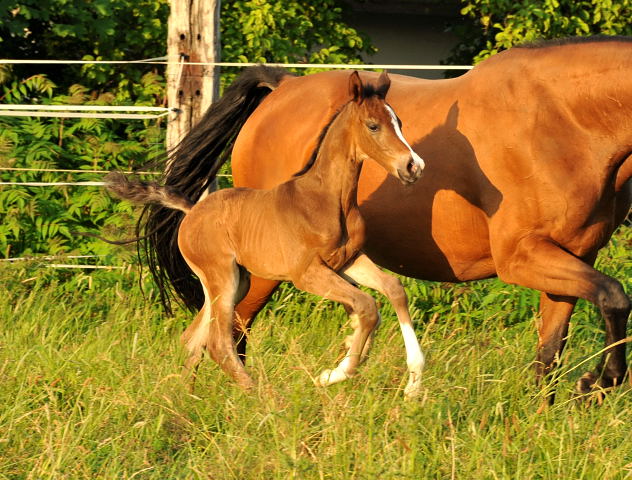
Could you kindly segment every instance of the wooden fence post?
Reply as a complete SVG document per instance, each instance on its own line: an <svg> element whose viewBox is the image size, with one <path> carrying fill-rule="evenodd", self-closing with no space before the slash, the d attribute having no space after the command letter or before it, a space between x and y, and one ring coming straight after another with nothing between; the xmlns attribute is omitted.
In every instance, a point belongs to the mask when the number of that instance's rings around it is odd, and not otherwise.
<svg viewBox="0 0 632 480"><path fill-rule="evenodd" d="M167 68L167 97L169 108L178 108L178 115L171 114L167 129L167 150L172 149L201 117L213 101L217 98L219 91L219 67L196 65L190 65L189 62L218 62L220 58L219 23L220 0L170 0L171 9L168 26L168 43L167 56L169 64Z"/></svg>

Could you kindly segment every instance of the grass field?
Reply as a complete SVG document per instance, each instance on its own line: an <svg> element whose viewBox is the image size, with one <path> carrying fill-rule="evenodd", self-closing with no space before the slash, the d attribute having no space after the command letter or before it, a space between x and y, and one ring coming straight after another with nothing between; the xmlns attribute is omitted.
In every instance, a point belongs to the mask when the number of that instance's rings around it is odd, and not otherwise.
<svg viewBox="0 0 632 480"><path fill-rule="evenodd" d="M336 363L347 327L343 308L285 287L277 294L251 333L248 367L259 384L253 394L241 393L210 360L203 363L194 396L185 392L178 370L184 356L177 339L191 316L184 311L165 319L149 286L141 296L137 271L80 273L56 271L29 264L0 266L0 278L6 288L0 302L0 479L186 479L617 479L632 478L632 387L628 383L608 396L603 405L588 408L572 399L572 386L581 373L596 364L595 354L603 347L603 326L593 306L581 301L573 318L570 341L565 353L557 404L541 415L535 413L542 397L533 384L532 362L536 340L534 324L538 294L494 280L458 285L406 281L417 331L427 358L423 395L415 401L403 401L403 391L407 378L403 345L392 309L382 302L383 321L370 357L357 377L326 389L314 387L311 378ZM632 227L621 230L598 260L598 268L622 281L629 295L632 289Z"/></svg>

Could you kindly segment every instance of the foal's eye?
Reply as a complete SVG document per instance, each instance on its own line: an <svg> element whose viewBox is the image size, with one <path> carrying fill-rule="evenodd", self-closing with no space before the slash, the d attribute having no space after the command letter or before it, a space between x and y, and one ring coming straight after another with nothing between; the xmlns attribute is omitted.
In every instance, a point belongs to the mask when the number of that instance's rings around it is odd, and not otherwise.
<svg viewBox="0 0 632 480"><path fill-rule="evenodd" d="M375 123L369 123L368 122L367 127L371 132L376 132L380 129L379 124Z"/></svg>

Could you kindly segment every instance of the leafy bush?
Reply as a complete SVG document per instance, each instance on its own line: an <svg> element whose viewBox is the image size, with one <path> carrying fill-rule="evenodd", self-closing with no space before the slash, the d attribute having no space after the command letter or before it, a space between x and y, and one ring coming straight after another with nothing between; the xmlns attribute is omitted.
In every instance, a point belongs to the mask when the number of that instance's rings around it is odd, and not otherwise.
<svg viewBox="0 0 632 480"><path fill-rule="evenodd" d="M169 0L97 0L75 3L64 0L0 0L0 44L4 58L54 59L58 58L92 60L134 60L165 56L169 8ZM221 26L222 60L229 62L275 62L360 63L363 52L369 54L375 51L368 39L346 24L342 18L343 1L337 0L323 0L319 2L304 0L226 0L221 2ZM94 90L105 91L122 88L125 78L131 84L137 84L149 67L141 65L90 64L81 66L19 65L15 67L16 76L23 78L38 73L45 73L64 89L80 78L83 84ZM225 77L229 81L233 78L236 70L231 69Z"/></svg>
<svg viewBox="0 0 632 480"><path fill-rule="evenodd" d="M116 169L129 169L163 153L163 132L158 121L122 121L90 118L74 119L19 117L0 117L0 166L12 168L85 170L87 173L68 173L0 170L1 181L28 182L62 182L99 181L104 175L91 172ZM76 231L98 231L119 237L124 227L132 226L134 213L130 204L112 200L101 187L75 186L48 187L8 185L0 187L0 251L4 257L30 255L46 253L54 255L62 253L106 255L113 249L100 240L78 236ZM37 75L22 81L15 80L10 84L3 87L2 101L9 104L28 103L36 101L46 104L96 105L129 103L126 89L119 90L119 94L94 94L78 84L71 86L66 95L55 95L56 86L44 76ZM140 105L154 105L163 92L163 80L158 74L146 73L134 88L135 104Z"/></svg>
<svg viewBox="0 0 632 480"><path fill-rule="evenodd" d="M602 35L632 35L632 23L628 22L632 14L632 0L519 0L463 0L461 12L470 22L456 29L456 33L461 37L461 41L453 51L448 63L477 63L498 52L514 45L539 39L546 39L573 36Z"/></svg>
<svg viewBox="0 0 632 480"><path fill-rule="evenodd" d="M136 60L164 55L166 44L167 19L169 11L168 0L92 0L80 2L71 2L67 0L0 0L0 43L3 58L29 59L110 60ZM80 83L98 91L106 91L121 87L121 83L126 79L134 84L141 83L141 77L152 67L137 65L94 65L81 65L19 65L15 67L16 76L23 78L39 73L45 73L56 83L65 89L80 79Z"/></svg>
<svg viewBox="0 0 632 480"><path fill-rule="evenodd" d="M222 56L225 61L241 62L318 63L362 63L361 53L371 54L376 51L367 38L343 22L341 2L336 0L323 0L319 2L288 0L252 0L244 1L222 2L221 22Z"/></svg>

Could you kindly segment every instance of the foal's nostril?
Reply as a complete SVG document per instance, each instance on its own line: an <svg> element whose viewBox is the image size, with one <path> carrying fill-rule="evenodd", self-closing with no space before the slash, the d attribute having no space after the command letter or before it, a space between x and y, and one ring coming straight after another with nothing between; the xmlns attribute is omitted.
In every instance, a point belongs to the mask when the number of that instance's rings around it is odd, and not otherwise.
<svg viewBox="0 0 632 480"><path fill-rule="evenodd" d="M416 162L411 158L407 164L406 169L407 167L407 171L410 175L414 175L417 171L419 167L418 166Z"/></svg>

